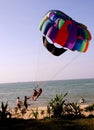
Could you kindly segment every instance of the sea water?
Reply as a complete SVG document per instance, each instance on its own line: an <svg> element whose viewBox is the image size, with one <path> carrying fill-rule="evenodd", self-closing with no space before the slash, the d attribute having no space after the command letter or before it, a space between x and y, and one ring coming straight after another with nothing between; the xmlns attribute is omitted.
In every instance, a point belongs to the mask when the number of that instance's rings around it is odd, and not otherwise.
<svg viewBox="0 0 94 130"><path fill-rule="evenodd" d="M22 101L24 100L24 96L28 96L30 97L33 93L33 89L37 88L37 89L41 87L43 91L39 98L35 101L34 101L30 98L28 101L28 102L30 105L30 107L46 106L52 98L54 98L56 94L60 94L64 95L67 91L68 93L68 95L63 99L67 99L68 102L78 102L82 96L84 98L86 103L94 103L94 79L76 79L74 80L63 80L47 81L39 82L38 84L35 82L30 82L12 83L4 83L0 84L0 106L2 101L5 103L8 102L8 107L11 108L12 108L16 106L16 98L19 96Z"/></svg>

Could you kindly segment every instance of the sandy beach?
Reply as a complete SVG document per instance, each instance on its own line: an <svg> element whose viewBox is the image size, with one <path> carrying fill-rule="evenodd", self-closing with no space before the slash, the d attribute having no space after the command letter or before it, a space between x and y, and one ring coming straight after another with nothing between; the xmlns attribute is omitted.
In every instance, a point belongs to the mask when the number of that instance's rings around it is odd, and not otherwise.
<svg viewBox="0 0 94 130"><path fill-rule="evenodd" d="M16 118L31 119L35 119L36 114L35 116L36 112L37 114L37 119L43 119L45 117L49 116L47 112L47 106L42 106L40 107L30 107L26 110L24 107L21 111L19 109L17 112L17 108L14 108L9 110L12 116L12 118ZM92 112L88 111L85 111L85 108L91 104L80 104L81 114L85 116L86 117L90 115L94 115L94 111L90 111Z"/></svg>
<svg viewBox="0 0 94 130"><path fill-rule="evenodd" d="M35 113L39 113L37 115L37 119L43 119L43 118L48 116L47 111L47 107L45 106L41 106L43 107L31 107L26 110L25 108L22 108L21 112L19 109L18 112L16 108L14 108L9 110L12 116L12 118L20 118L27 119L31 119L35 118L34 112ZM42 115L42 113L43 113L43 114Z"/></svg>

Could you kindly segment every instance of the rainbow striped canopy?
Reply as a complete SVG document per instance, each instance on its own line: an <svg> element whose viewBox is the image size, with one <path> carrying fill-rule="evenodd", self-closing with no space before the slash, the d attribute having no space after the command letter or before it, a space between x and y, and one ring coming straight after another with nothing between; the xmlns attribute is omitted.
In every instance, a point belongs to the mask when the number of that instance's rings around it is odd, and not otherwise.
<svg viewBox="0 0 94 130"><path fill-rule="evenodd" d="M88 48L89 44L89 42L91 39L91 35L86 26L83 24L77 22L70 17L64 13L58 10L51 10L49 11L48 11L41 21L39 27L39 28L42 33L43 39L43 43L46 48L53 54L57 56L61 55L63 53L68 49L72 50L70 51L74 51L76 50L80 52L86 52ZM58 44L62 46L62 48L58 48L54 45ZM48 37L51 41L51 42L48 41Z"/></svg>

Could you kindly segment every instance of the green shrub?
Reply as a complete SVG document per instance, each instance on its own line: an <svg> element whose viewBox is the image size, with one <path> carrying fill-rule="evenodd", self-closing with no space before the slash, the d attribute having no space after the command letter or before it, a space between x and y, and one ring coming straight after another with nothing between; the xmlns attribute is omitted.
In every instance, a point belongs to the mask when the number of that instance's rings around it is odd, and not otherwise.
<svg viewBox="0 0 94 130"><path fill-rule="evenodd" d="M4 120L8 117L11 118L11 113L7 111L8 103L7 101L5 105L2 101L1 103L1 106L0 117L3 121Z"/></svg>
<svg viewBox="0 0 94 130"><path fill-rule="evenodd" d="M53 114L53 116L58 117L60 117L62 115L63 111L63 106L65 102L64 97L65 99L65 97L68 93L63 94L65 95L60 94L56 94L55 98L53 100L52 98L50 102L49 103L49 104L52 110Z"/></svg>
<svg viewBox="0 0 94 130"><path fill-rule="evenodd" d="M37 110L33 110L32 108L32 114L35 119L38 119L38 113L39 115L38 110L38 108L35 109Z"/></svg>
<svg viewBox="0 0 94 130"><path fill-rule="evenodd" d="M86 107L85 106L85 111L93 111L94 109L94 104L90 105Z"/></svg>

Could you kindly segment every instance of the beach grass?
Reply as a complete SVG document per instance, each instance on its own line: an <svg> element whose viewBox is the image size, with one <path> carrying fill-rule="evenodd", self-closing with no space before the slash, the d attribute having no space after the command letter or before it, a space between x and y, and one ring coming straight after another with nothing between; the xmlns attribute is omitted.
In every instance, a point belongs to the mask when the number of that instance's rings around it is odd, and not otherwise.
<svg viewBox="0 0 94 130"><path fill-rule="evenodd" d="M0 130L13 130L11 129L15 130L19 129L26 130L56 130L54 129L59 130L94 130L94 118L88 118L74 119L70 120L72 119L44 119L40 120L30 119L27 120L21 119L12 118L14 119L7 119L4 121L0 121Z"/></svg>

